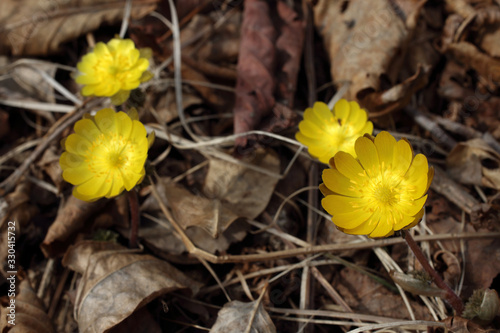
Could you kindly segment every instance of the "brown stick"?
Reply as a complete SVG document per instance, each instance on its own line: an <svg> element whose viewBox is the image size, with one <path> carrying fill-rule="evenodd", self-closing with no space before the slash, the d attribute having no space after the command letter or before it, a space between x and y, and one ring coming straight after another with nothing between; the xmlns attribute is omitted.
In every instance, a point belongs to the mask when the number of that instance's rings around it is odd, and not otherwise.
<svg viewBox="0 0 500 333"><path fill-rule="evenodd" d="M131 221L129 241L129 248L136 248L138 247L137 243L139 223L139 208L138 199L136 191L133 189L127 193L129 204L131 216Z"/></svg>
<svg viewBox="0 0 500 333"><path fill-rule="evenodd" d="M462 300L458 296L444 281L440 276L429 263L425 257L421 249L417 244L411 235L407 230L402 230L402 234L404 239L405 240L417 259L423 267L430 275L432 277L435 284L446 292L446 299L450 304L453 308L458 316L462 314L464 307Z"/></svg>

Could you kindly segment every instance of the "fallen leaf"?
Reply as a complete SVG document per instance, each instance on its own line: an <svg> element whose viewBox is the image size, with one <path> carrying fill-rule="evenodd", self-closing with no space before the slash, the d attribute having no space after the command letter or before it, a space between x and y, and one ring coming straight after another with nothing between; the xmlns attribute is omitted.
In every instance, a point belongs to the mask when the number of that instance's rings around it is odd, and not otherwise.
<svg viewBox="0 0 500 333"><path fill-rule="evenodd" d="M223 308L219 311L217 319L210 331L212 333L247 332L256 333L275 333L276 329L268 313L264 309L260 301L257 300L252 302L246 303L238 301L233 301L225 304ZM251 326L250 330L247 329Z"/></svg>
<svg viewBox="0 0 500 333"><path fill-rule="evenodd" d="M392 83L397 81L398 75L403 64L405 48L413 34L421 8L426 1L408 1L401 7L394 5L393 1L381 0L366 2L357 0L349 1L339 1L319 0L314 7L315 25L322 37L330 58L331 72L334 83L351 82L345 98L353 100L357 98L361 102L370 93L383 91L381 84L381 76L386 75ZM398 96L406 96L406 92L397 92ZM403 85L395 90L408 89ZM410 90L407 94L411 94L414 90Z"/></svg>
<svg viewBox="0 0 500 333"><path fill-rule="evenodd" d="M403 300L401 296L390 291L379 283L374 281L369 276L347 267L342 269L340 273L336 278L334 284L335 288L339 292L350 307L360 313L366 313L394 318L409 319L410 317ZM413 310L417 319L428 320L433 320L427 308L416 301L410 300L411 307Z"/></svg>
<svg viewBox="0 0 500 333"><path fill-rule="evenodd" d="M475 289L481 289L490 288L494 278L500 273L500 245L500 239L482 239L480 240L468 240L465 244L466 248L465 255L465 276L463 294L470 295ZM429 225L429 228L436 234L458 233L462 231L461 224L451 218L445 218ZM442 245L445 249L456 255L456 258L461 258L460 241L441 241ZM464 231L474 233L474 228L467 224Z"/></svg>
<svg viewBox="0 0 500 333"><path fill-rule="evenodd" d="M50 227L41 246L42 252L48 257L54 257L63 254L68 246L74 241L76 235L88 222L90 217L105 206L107 200L103 199L92 202L88 202L77 199L74 196L70 195L62 208L59 210L56 218Z"/></svg>
<svg viewBox="0 0 500 333"><path fill-rule="evenodd" d="M440 321L446 324L446 329L451 333L498 333L498 329L492 329L484 328L470 320L461 317L453 316ZM438 333L437 329L431 332Z"/></svg>
<svg viewBox="0 0 500 333"><path fill-rule="evenodd" d="M20 56L47 55L60 51L60 45L65 42L73 40L78 37L96 29L103 23L114 24L122 21L125 7L123 1L111 0L86 0L50 1L28 0L19 1L5 0L0 2L0 20L2 24L0 31L0 53L4 54L10 52L14 55ZM158 0L135 0L132 4L131 19L137 19L143 17L155 9Z"/></svg>
<svg viewBox="0 0 500 333"><path fill-rule="evenodd" d="M49 333L55 332L51 319L47 315L45 308L41 300L37 297L36 293L33 289L27 276L20 269L17 276L11 275L19 282L16 288L16 293L15 297L10 299L15 300L14 314L11 317L11 312L8 306L10 306L10 300L7 296L3 296L1 300L0 315L0 327L2 327L2 333L13 332L26 332ZM8 322L13 319L13 321Z"/></svg>
<svg viewBox="0 0 500 333"><path fill-rule="evenodd" d="M465 184L470 184L489 187L496 189L500 189L500 154L490 147L484 140L478 138L459 143L456 145L447 157L446 161L449 174L458 181Z"/></svg>
<svg viewBox="0 0 500 333"><path fill-rule="evenodd" d="M234 109L234 130L235 134L246 132L255 128L262 118L270 112L275 102L273 95L276 84L274 74L276 59L275 41L277 33L273 25L268 1L256 0L245 0L244 5L243 20L241 28L241 38L237 70L238 74L236 86L236 99ZM239 146L246 146L247 137L239 137L235 144Z"/></svg>
<svg viewBox="0 0 500 333"><path fill-rule="evenodd" d="M133 312L142 307L154 299L179 289L190 289L192 293L196 293L199 287L199 283L192 280L166 262L149 255L138 254L117 244L105 242L84 241L70 247L63 258L62 264L83 275L78 285L74 311L75 317L78 322L80 332L103 332L115 326L130 316Z"/></svg>
<svg viewBox="0 0 500 333"><path fill-rule="evenodd" d="M203 229L215 238L224 231L238 218L254 219L266 208L278 179L271 174L279 174L279 160L274 152L257 149L254 154L244 156L241 161L250 165L250 167L240 164L231 163L217 158L210 158L208 171L203 188L204 197L193 194L186 189L176 184L166 184L165 195L176 219L184 229L195 226ZM252 166L262 169L269 174L251 169Z"/></svg>

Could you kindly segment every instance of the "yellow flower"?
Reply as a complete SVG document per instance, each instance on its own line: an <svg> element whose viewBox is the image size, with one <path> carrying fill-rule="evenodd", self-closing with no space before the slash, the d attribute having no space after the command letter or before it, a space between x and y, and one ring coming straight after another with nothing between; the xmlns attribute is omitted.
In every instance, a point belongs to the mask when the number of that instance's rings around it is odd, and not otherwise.
<svg viewBox="0 0 500 333"><path fill-rule="evenodd" d="M119 195L125 188L128 192L137 184L141 182L145 174L144 166L151 141L147 136L146 130L143 124L137 120L133 120L124 112L116 112L111 109L107 108L98 111L94 117L90 117L77 121L74 127L75 133L68 136L64 142L65 150L59 160L63 173L63 179L74 185L73 195L79 199L86 201L93 201L103 197L109 198Z"/></svg>
<svg viewBox="0 0 500 333"><path fill-rule="evenodd" d="M79 72L76 78L76 82L83 85L82 91L82 95L87 96L103 96L112 97L113 104L120 104L126 101L131 91L136 88L143 82L150 78L150 73L146 71L149 66L149 60L141 55L141 51L135 48L133 41L129 39L122 39L114 38L106 44L98 42L93 51L85 55L77 65Z"/></svg>
<svg viewBox="0 0 500 333"><path fill-rule="evenodd" d="M368 235L372 237L388 237L398 230L410 228L416 225L422 217L424 212L424 205L427 197L426 193L433 178L433 168L428 167L427 158L421 154L413 155L412 147L406 139L397 141L387 132L381 132L374 139L371 135L366 135L357 139L355 145L358 160L346 152L338 152L330 161L331 169L324 170L322 177L324 183L320 185L320 189L325 196L322 201L322 205L327 212L332 215L332 220L339 229L346 233Z"/></svg>
<svg viewBox="0 0 500 333"><path fill-rule="evenodd" d="M373 125L371 121L367 121L367 113L354 101L349 102L341 98L335 105L333 110L330 110L326 104L321 102L316 102L312 108L308 108L304 113L304 119L299 124L299 131L296 135L296 139L301 143L307 146L309 152L312 156L317 158L323 163L328 164L329 160L337 151L344 151L355 156L354 143L357 138L365 134L372 134L373 130Z"/></svg>

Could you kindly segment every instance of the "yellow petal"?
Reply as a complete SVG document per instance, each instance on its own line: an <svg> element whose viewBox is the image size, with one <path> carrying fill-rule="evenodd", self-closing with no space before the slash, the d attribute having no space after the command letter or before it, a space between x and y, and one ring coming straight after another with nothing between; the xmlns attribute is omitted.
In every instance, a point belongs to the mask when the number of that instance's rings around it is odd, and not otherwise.
<svg viewBox="0 0 500 333"><path fill-rule="evenodd" d="M62 170L64 170L70 168L77 168L83 164L84 163L84 159L82 156L73 154L67 152L63 152L59 160L60 165Z"/></svg>
<svg viewBox="0 0 500 333"><path fill-rule="evenodd" d="M413 221L405 227L401 228L403 229L407 229L411 228L415 226L419 223L422 218L424 214L425 208L421 208L423 209L415 216Z"/></svg>
<svg viewBox="0 0 500 333"><path fill-rule="evenodd" d="M316 139L321 139L324 134L322 130L316 125L310 121L304 120L299 123L299 129L302 134L308 137Z"/></svg>
<svg viewBox="0 0 500 333"><path fill-rule="evenodd" d="M411 165L406 174L404 182L410 189L408 194L412 199L419 198L423 196L427 190L429 169L428 167L427 158L421 154L417 154L413 160Z"/></svg>
<svg viewBox="0 0 500 333"><path fill-rule="evenodd" d="M324 196L332 195L335 194L324 185L326 184L320 184L319 187L319 189Z"/></svg>
<svg viewBox="0 0 500 333"><path fill-rule="evenodd" d="M91 179L94 175L90 172L85 164L82 165L76 168L69 168L63 171L63 172L62 176L64 180L74 185L79 185L84 183Z"/></svg>
<svg viewBox="0 0 500 333"><path fill-rule="evenodd" d="M77 185L76 191L80 194L91 197L100 197L100 195L97 195L103 185L104 185L105 181L105 177L95 177L95 176L91 178L86 182L78 186Z"/></svg>
<svg viewBox="0 0 500 333"><path fill-rule="evenodd" d="M411 224L416 223L414 224L418 223L419 220L415 223L415 218L414 216L404 215L403 213L402 217L397 220L394 224L394 230L400 230L406 227L409 227ZM423 213L423 209L425 208L422 208L422 215ZM420 213L420 212L416 215L418 216Z"/></svg>
<svg viewBox="0 0 500 333"><path fill-rule="evenodd" d="M322 102L315 102L313 106L313 109L319 120L324 122L329 123L334 121L334 117L332 112L328 107L328 105Z"/></svg>
<svg viewBox="0 0 500 333"><path fill-rule="evenodd" d="M361 137L356 140L355 149L357 156L363 167L370 177L376 177L380 172L380 166L378 154L377 150L374 143L369 139L365 137Z"/></svg>
<svg viewBox="0 0 500 333"><path fill-rule="evenodd" d="M76 185L73 189L72 194L74 197L78 199L83 201L90 202L96 201L100 197L90 196L84 195L79 193L77 190L77 186Z"/></svg>
<svg viewBox="0 0 500 333"><path fill-rule="evenodd" d="M86 138L78 134L75 133L68 136L65 142L65 147L68 152L77 155L84 156L91 147L93 145Z"/></svg>
<svg viewBox="0 0 500 333"><path fill-rule="evenodd" d="M358 211L361 206L362 200L361 198L348 197L337 195L328 195L327 197L323 198L321 203L323 207L329 214L333 216L339 214L344 214L352 212L354 210Z"/></svg>
<svg viewBox="0 0 500 333"><path fill-rule="evenodd" d="M398 209L405 215L414 216L421 210L425 203L427 198L427 195L424 196L414 201L400 201L397 205Z"/></svg>
<svg viewBox="0 0 500 333"><path fill-rule="evenodd" d="M129 170L121 170L123 182L126 190L129 191L136 185L141 178L143 176L139 173L136 173Z"/></svg>
<svg viewBox="0 0 500 333"><path fill-rule="evenodd" d="M332 216L332 222L338 227L344 229L351 229L355 228L368 221L374 213L369 211L361 210L357 209L350 212L340 214L336 214Z"/></svg>
<svg viewBox="0 0 500 333"><path fill-rule="evenodd" d="M384 216L382 216L377 226L376 227L369 235L370 238L375 238L386 237L394 233L393 227L393 223L389 222Z"/></svg>
<svg viewBox="0 0 500 333"><path fill-rule="evenodd" d="M374 213L368 220L357 227L355 228L347 229L343 229L342 231L349 234L358 235L367 235L371 233L372 233L379 223L381 218L381 214L379 210L378 210L374 212Z"/></svg>
<svg viewBox="0 0 500 333"><path fill-rule="evenodd" d="M334 109L334 113L337 118L341 120L341 125L345 124L350 112L350 106L348 101L344 99L341 99L335 104Z"/></svg>
<svg viewBox="0 0 500 333"><path fill-rule="evenodd" d="M412 161L413 156L413 152L410 143L405 139L400 139L396 144L394 148L392 167L395 173L396 174L402 176L406 173Z"/></svg>
<svg viewBox="0 0 500 333"><path fill-rule="evenodd" d="M322 174L322 178L325 185L328 189L338 194L353 197L360 197L361 193L354 191L353 185L348 178L342 175L339 171L332 169L325 169Z"/></svg>
<svg viewBox="0 0 500 333"><path fill-rule="evenodd" d="M116 133L117 131L118 124L117 123L116 112L113 110L109 108L105 108L98 111L95 116L95 121L100 131L105 134L109 134Z"/></svg>
<svg viewBox="0 0 500 333"><path fill-rule="evenodd" d="M373 132L373 123L370 121L368 121L360 131L360 134L364 134L366 133L371 135Z"/></svg>
<svg viewBox="0 0 500 333"><path fill-rule="evenodd" d="M386 131L382 131L375 137L374 142L378 152L379 158L381 164L384 169L392 166L395 147L396 143L396 139Z"/></svg>
<svg viewBox="0 0 500 333"><path fill-rule="evenodd" d="M343 175L351 180L355 181L359 185L366 177L365 173L361 166L354 158L354 157L347 153L340 151L334 155L334 160L335 166L338 171Z"/></svg>
<svg viewBox="0 0 500 333"><path fill-rule="evenodd" d="M350 103L349 101L350 107L350 113L346 123L350 126L352 132L354 133L358 133L366 124L367 118L367 114L365 110L361 109L358 103L353 101L351 101Z"/></svg>
<svg viewBox="0 0 500 333"><path fill-rule="evenodd" d="M116 115L117 125L117 134L122 136L123 138L128 139L130 136L132 129L132 121L128 115L126 113L122 112L118 112Z"/></svg>
<svg viewBox="0 0 500 333"><path fill-rule="evenodd" d="M114 197L118 195L125 189L124 184L122 177L120 173L115 173L111 188L109 192L106 196L108 198Z"/></svg>
<svg viewBox="0 0 500 333"><path fill-rule="evenodd" d="M82 136L88 140L90 142L92 142L98 138L101 133L94 122L95 121L93 121L89 119L81 119L75 123L74 129L76 133Z"/></svg>

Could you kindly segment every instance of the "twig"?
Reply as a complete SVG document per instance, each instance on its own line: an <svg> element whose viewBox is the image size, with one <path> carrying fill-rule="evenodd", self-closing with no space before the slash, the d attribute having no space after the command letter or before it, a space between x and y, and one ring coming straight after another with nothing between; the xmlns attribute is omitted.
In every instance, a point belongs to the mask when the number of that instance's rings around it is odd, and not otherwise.
<svg viewBox="0 0 500 333"><path fill-rule="evenodd" d="M410 233L406 230L402 230L402 234L404 239L414 254L417 259L425 270L433 278L433 282L440 288L446 292L446 299L450 304L456 312L456 315L460 316L464 310L464 306L462 301L459 297L444 281L434 269L430 265L420 248L414 240Z"/></svg>
<svg viewBox="0 0 500 333"><path fill-rule="evenodd" d="M133 188L131 191L127 192L127 196L129 204L131 217L131 222L129 240L129 248L137 248L137 242L139 223L139 205L138 200L137 193Z"/></svg>

